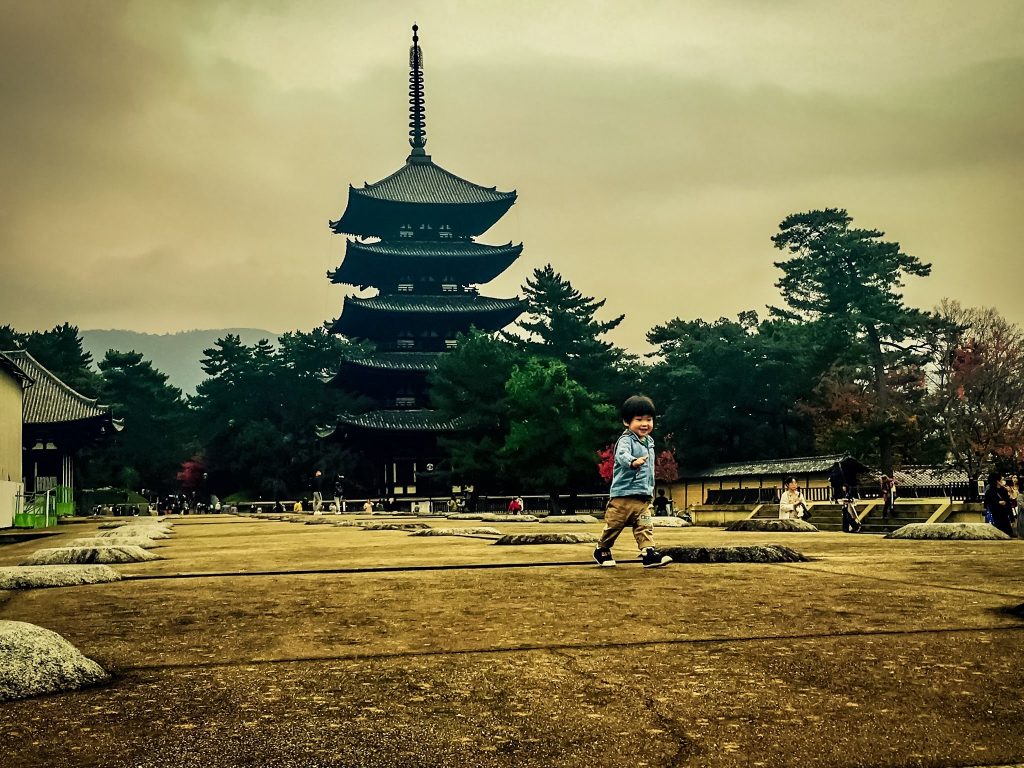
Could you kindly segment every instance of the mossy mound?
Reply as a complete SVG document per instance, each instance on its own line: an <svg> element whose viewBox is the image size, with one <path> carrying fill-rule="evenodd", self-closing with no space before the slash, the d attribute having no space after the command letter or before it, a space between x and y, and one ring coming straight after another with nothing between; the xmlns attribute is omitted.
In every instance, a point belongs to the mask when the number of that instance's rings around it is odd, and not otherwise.
<svg viewBox="0 0 1024 768"><path fill-rule="evenodd" d="M761 532L819 532L815 526L803 520L770 518L760 519L756 518L737 521L733 522L724 529L728 531Z"/></svg>
<svg viewBox="0 0 1024 768"><path fill-rule="evenodd" d="M759 546L713 547L672 547L659 550L673 558L673 562L684 563L766 563L789 562L806 562L810 559L789 547L777 545Z"/></svg>
<svg viewBox="0 0 1024 768"><path fill-rule="evenodd" d="M0 701L20 699L61 691L75 690L106 681L110 677L99 664L87 658L65 639L52 631L25 622L0 620L0 657L5 661L0 667Z"/></svg>
<svg viewBox="0 0 1024 768"><path fill-rule="evenodd" d="M365 530L422 530L430 527L426 522L376 522L372 520L357 520L356 523L359 527Z"/></svg>
<svg viewBox="0 0 1024 768"><path fill-rule="evenodd" d="M130 536L126 535L121 537L113 537L107 538L103 537L87 538L82 538L73 540L67 544L68 547L79 548L85 547L89 548L119 546L136 546L147 549L163 546L165 545L147 536Z"/></svg>
<svg viewBox="0 0 1024 768"><path fill-rule="evenodd" d="M687 527L691 527L692 523L677 517L656 517L652 519L654 527L676 528Z"/></svg>
<svg viewBox="0 0 1024 768"><path fill-rule="evenodd" d="M42 549L34 553L20 565L62 565L85 564L113 564L143 562L164 559L160 556L136 546L109 546L107 547L85 547L79 548L71 547Z"/></svg>
<svg viewBox="0 0 1024 768"><path fill-rule="evenodd" d="M27 589L54 587L61 587L110 582L120 580L121 576L117 571L106 565L39 565L35 566L22 566L0 567L0 590Z"/></svg>
<svg viewBox="0 0 1024 768"><path fill-rule="evenodd" d="M540 522L545 523L595 523L599 522L596 518L590 515L553 515L541 519Z"/></svg>
<svg viewBox="0 0 1024 768"><path fill-rule="evenodd" d="M533 515L523 514L517 515L494 513L459 513L445 516L448 520L471 520L485 522L538 522L540 518Z"/></svg>
<svg viewBox="0 0 1024 768"><path fill-rule="evenodd" d="M933 540L1008 540L1012 538L988 523L911 523L887 534L885 538L892 539Z"/></svg>
<svg viewBox="0 0 1024 768"><path fill-rule="evenodd" d="M416 536L448 536L471 535L501 535L500 531L491 527L465 527L461 528L430 528L414 531L409 535Z"/></svg>
<svg viewBox="0 0 1024 768"><path fill-rule="evenodd" d="M556 533L508 534L495 541L495 545L531 545L597 543L599 539L597 535L592 533L569 533L560 532Z"/></svg>
<svg viewBox="0 0 1024 768"><path fill-rule="evenodd" d="M130 537L143 537L154 540L162 540L171 538L171 530L156 526L126 526L113 530L96 533L98 538L110 539L114 539Z"/></svg>

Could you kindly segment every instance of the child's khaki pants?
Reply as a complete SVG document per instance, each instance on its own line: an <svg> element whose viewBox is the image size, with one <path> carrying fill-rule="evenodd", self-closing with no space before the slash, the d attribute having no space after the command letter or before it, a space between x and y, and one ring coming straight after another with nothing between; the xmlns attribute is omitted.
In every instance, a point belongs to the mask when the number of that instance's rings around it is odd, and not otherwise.
<svg viewBox="0 0 1024 768"><path fill-rule="evenodd" d="M606 508L604 520L605 526L598 547L610 549L621 532L627 526L631 527L638 546L642 550L648 547L654 547L653 523L650 500L636 497L616 497L609 500Z"/></svg>

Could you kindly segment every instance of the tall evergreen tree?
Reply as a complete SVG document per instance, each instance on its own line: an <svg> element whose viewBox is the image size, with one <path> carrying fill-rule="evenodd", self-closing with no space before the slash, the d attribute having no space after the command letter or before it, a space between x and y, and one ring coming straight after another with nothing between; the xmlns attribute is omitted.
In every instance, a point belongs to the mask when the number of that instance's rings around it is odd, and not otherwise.
<svg viewBox="0 0 1024 768"><path fill-rule="evenodd" d="M109 350L99 365L101 376L99 397L123 423L123 429L102 444L88 451L83 462L87 483L91 485L113 485L138 490L146 488L162 494L175 489L175 476L181 464L196 447L189 430L191 420L180 390L168 384L168 376L153 367L140 353Z"/></svg>
<svg viewBox="0 0 1024 768"><path fill-rule="evenodd" d="M560 361L567 367L569 375L588 389L614 402L624 399L637 387L636 359L601 337L621 324L624 314L604 322L597 320L595 314L604 307L606 301L583 295L549 265L536 270L522 288L527 304L527 313L516 325L526 336L507 335L527 355Z"/></svg>
<svg viewBox="0 0 1024 768"><path fill-rule="evenodd" d="M882 240L884 232L852 227L852 219L844 209L824 209L789 215L779 224L780 232L771 238L776 248L792 254L788 259L774 263L784 274L776 284L789 308L772 310L780 316L821 321L831 334L845 335L847 348L837 364L859 366L872 394L869 423L865 427L877 441L879 461L884 471L892 472L896 447L909 424L908 396L895 385L896 378L907 382L906 370L920 367L924 360L920 343L928 323L928 314L905 305L901 291L906 276L929 276L931 266L902 251L899 244Z"/></svg>

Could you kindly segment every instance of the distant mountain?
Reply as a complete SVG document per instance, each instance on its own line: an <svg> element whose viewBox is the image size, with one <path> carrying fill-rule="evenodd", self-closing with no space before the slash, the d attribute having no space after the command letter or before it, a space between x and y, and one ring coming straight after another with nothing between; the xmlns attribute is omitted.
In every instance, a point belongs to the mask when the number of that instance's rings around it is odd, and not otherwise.
<svg viewBox="0 0 1024 768"><path fill-rule="evenodd" d="M264 330L248 328L219 329L186 331L172 334L152 334L123 330L80 330L84 350L91 353L95 364L104 358L107 349L139 352L159 370L168 375L171 384L181 389L187 394L194 394L196 387L206 376L200 365L204 350L214 345L216 340L230 334L238 335L243 343L250 346L264 338L276 343L279 334Z"/></svg>

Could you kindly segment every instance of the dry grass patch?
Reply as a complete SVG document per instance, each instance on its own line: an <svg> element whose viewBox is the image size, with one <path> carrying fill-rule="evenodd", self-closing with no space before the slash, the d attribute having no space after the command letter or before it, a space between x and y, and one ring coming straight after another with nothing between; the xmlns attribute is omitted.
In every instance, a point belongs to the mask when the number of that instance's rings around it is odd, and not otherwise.
<svg viewBox="0 0 1024 768"><path fill-rule="evenodd" d="M595 523L599 522L596 518L590 515L567 515L565 516L560 515L556 516L549 516L540 520L543 523Z"/></svg>
<svg viewBox="0 0 1024 768"><path fill-rule="evenodd" d="M135 546L147 549L164 546L164 544L149 537L140 535L132 536L127 535L119 537L104 537L82 538L73 540L65 546L76 548L90 548L120 546Z"/></svg>

